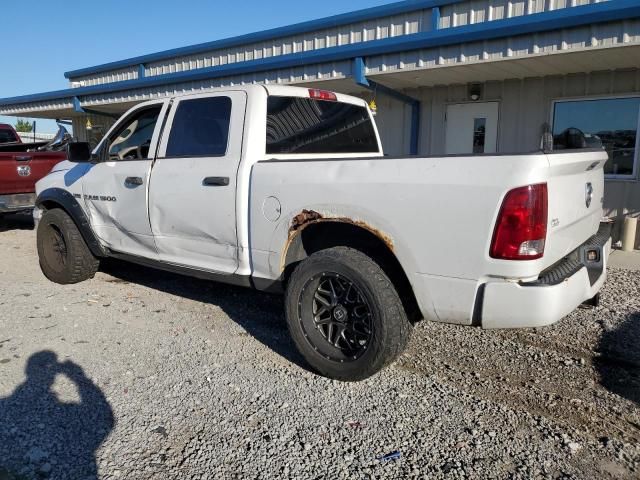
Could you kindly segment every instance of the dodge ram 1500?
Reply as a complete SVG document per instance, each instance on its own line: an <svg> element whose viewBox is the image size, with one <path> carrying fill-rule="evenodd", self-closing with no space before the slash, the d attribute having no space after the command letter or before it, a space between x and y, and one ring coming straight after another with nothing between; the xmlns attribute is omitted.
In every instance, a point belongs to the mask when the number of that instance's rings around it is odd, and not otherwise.
<svg viewBox="0 0 640 480"><path fill-rule="evenodd" d="M83 142L69 145L69 161L61 163L37 185L38 250L42 271L52 281L66 285L93 278L102 257L114 257L189 275L271 291L284 291L287 324L296 346L315 371L338 380L360 380L373 374L398 357L408 342L413 324L421 319L492 328L537 327L557 322L582 303L596 298L604 282L610 243L608 232L601 228L605 151L597 150L433 157L385 157L374 119L364 100L327 91L294 87L253 85L150 101L134 107L117 123L93 152Z"/></svg>
<svg viewBox="0 0 640 480"><path fill-rule="evenodd" d="M66 151L58 151L70 137L64 137L65 131L61 131L54 141L38 143L23 143L15 130L10 125L0 124L0 215L32 209L35 204L35 183L49 173L54 165L66 159Z"/></svg>

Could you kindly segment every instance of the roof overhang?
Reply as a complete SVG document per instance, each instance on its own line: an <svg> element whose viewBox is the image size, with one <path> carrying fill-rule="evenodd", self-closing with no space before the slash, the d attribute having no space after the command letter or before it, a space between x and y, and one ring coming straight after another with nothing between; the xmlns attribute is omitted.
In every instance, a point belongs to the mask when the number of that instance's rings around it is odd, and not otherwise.
<svg viewBox="0 0 640 480"><path fill-rule="evenodd" d="M272 29L262 31L220 40L159 52L72 71L64 73L66 78L71 79L93 74L107 72L177 57L193 55L213 50L238 46L284 37L304 34L310 32L376 19L382 17L402 14L418 10L427 9L456 3L461 0L408 0L346 13Z"/></svg>
<svg viewBox="0 0 640 480"><path fill-rule="evenodd" d="M518 36L640 17L640 0L616 0L527 15L523 16L431 31L390 38L223 65L100 85L62 90L12 98L0 99L0 113L18 115L38 116L53 118L83 113L72 105L82 104L83 99L98 96L118 97L124 92L204 81L260 72L269 72L306 65L314 65L403 52ZM590 48L574 53L562 51L514 59L486 60L460 65L441 65L427 68L405 69L394 72L382 72L369 75L397 89L474 81L483 81L633 67L640 65L637 47L616 46L603 48ZM357 90L351 80L324 80L325 81L346 86L339 89L346 92ZM125 103L116 101L117 105L101 105L108 113L122 113Z"/></svg>

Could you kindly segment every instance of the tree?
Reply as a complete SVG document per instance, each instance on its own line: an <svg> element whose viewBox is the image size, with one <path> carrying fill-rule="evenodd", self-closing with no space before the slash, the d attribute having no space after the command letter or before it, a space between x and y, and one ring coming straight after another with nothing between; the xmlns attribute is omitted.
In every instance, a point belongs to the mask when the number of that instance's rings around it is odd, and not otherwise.
<svg viewBox="0 0 640 480"><path fill-rule="evenodd" d="M17 132L28 133L32 132L33 128L33 127L32 123L24 119L18 119L16 123L15 128Z"/></svg>

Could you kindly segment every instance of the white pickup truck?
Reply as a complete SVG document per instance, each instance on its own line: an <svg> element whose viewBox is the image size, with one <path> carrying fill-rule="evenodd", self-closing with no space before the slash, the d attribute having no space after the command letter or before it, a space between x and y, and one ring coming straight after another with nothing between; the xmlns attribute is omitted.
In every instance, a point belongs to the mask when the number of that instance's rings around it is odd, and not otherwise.
<svg viewBox="0 0 640 480"><path fill-rule="evenodd" d="M135 106L121 118L92 153L84 142L69 145L69 161L58 164L37 186L38 252L43 273L51 280L65 285L93 278L103 257L115 257L162 269L263 290L285 292L286 318L295 344L312 368L324 375L341 380L360 380L377 372L404 351L414 323L421 319L492 328L537 327L554 323L586 301L595 301L605 280L610 241L608 232L600 227L606 154L603 150L497 155L464 155L440 157L385 157L372 113L362 99L316 89L252 85L152 101Z"/></svg>

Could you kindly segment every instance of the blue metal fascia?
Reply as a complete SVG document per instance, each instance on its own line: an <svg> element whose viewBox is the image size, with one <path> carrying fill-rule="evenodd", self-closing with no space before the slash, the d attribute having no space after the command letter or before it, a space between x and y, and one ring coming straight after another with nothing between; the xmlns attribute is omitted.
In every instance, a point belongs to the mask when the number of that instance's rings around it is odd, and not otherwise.
<svg viewBox="0 0 640 480"><path fill-rule="evenodd" d="M366 76L366 66L363 57L358 57L354 59L353 68L353 76L354 80L357 84L375 92L379 92L396 99L407 104L411 107L411 121L410 144L410 155L417 155L419 147L420 113L421 104L419 100L397 91L391 88L369 79Z"/></svg>
<svg viewBox="0 0 640 480"><path fill-rule="evenodd" d="M76 95L73 99L74 112L78 113L87 114L91 114L97 116L102 116L117 119L121 116L116 114L103 112L83 107L82 107L80 99Z"/></svg>
<svg viewBox="0 0 640 480"><path fill-rule="evenodd" d="M435 6L457 3L461 0L406 0L385 5L332 16L314 20L215 41L149 54L87 68L66 72L65 77L69 79L77 77L130 67L142 63L150 63L182 56L187 56L209 51L237 46L279 38L307 33L324 29L405 13L431 8Z"/></svg>
<svg viewBox="0 0 640 480"><path fill-rule="evenodd" d="M368 88L370 85L369 81L366 76L366 66L363 57L356 57L353 62L353 68L352 75L356 84L363 86Z"/></svg>
<svg viewBox="0 0 640 480"><path fill-rule="evenodd" d="M73 103L74 111L77 113L85 113L85 111L81 105L80 99L76 96L74 97L73 98Z"/></svg>
<svg viewBox="0 0 640 480"><path fill-rule="evenodd" d="M579 6L513 18L438 30L366 42L297 53L182 72L87 87L83 87L10 98L0 99L0 105L8 105L73 97L78 96L110 93L155 86L211 79L229 76L328 62L435 47L573 27L589 24L628 19L640 16L640 0L617 0L601 3Z"/></svg>
<svg viewBox="0 0 640 480"><path fill-rule="evenodd" d="M439 30L440 26L441 15L440 8L436 6L432 10L432 14L431 18L432 22L432 30L434 31Z"/></svg>

